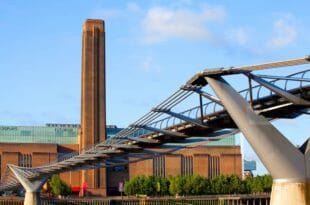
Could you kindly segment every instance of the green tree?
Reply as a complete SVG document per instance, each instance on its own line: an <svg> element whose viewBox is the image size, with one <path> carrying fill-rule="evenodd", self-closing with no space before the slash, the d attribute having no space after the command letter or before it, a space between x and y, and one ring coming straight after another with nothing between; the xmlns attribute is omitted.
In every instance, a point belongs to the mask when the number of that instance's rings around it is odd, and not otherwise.
<svg viewBox="0 0 310 205"><path fill-rule="evenodd" d="M242 182L240 178L239 177L235 175L232 175L227 177L228 185L228 194L236 194L241 192L242 186Z"/></svg>
<svg viewBox="0 0 310 205"><path fill-rule="evenodd" d="M63 181L62 181L58 175L54 175L49 179L48 183L52 194L58 196L60 195L65 196L69 195L71 192L70 187Z"/></svg>
<svg viewBox="0 0 310 205"><path fill-rule="evenodd" d="M181 180L180 176L176 176L174 177L170 176L169 178L168 176L169 184L170 184L169 187L169 192L172 196L173 195L181 194L182 191L181 186Z"/></svg>
<svg viewBox="0 0 310 205"><path fill-rule="evenodd" d="M160 194L163 195L169 195L169 188L170 184L168 179L166 178L161 177L157 177L157 179L160 184Z"/></svg>
<svg viewBox="0 0 310 205"><path fill-rule="evenodd" d="M263 177L262 175L263 187L263 191L266 192L271 192L272 186L272 182L273 180L271 176L269 175L264 175Z"/></svg>
<svg viewBox="0 0 310 205"><path fill-rule="evenodd" d="M192 181L191 176L180 176L180 180L181 192L182 195L191 195L191 191L193 187L192 185Z"/></svg>
<svg viewBox="0 0 310 205"><path fill-rule="evenodd" d="M132 179L132 183L133 189L135 194L145 194L145 190L143 189L145 189L144 185L145 187L145 183L146 177L144 176L137 176Z"/></svg>
<svg viewBox="0 0 310 205"><path fill-rule="evenodd" d="M220 175L218 176L217 176L211 179L211 193L214 194L224 194L228 193L227 188L227 178L225 176L221 175Z"/></svg>
<svg viewBox="0 0 310 205"><path fill-rule="evenodd" d="M210 191L209 180L203 177L196 175L192 175L194 176L188 176L189 180L186 181L190 183L190 185L187 185L190 190L189 194L192 195L201 195L210 193Z"/></svg>
<svg viewBox="0 0 310 205"><path fill-rule="evenodd" d="M194 183L198 185L196 186L195 187L197 195L204 195L211 194L211 180L208 178L203 177L199 176L193 180L196 182Z"/></svg>
<svg viewBox="0 0 310 205"><path fill-rule="evenodd" d="M150 196L159 195L195 195L218 194L245 194L265 192L271 192L272 180L271 176L267 175L263 176L258 176L253 178L249 178L242 180L237 176L233 175L229 176L220 175L211 179L202 177L200 176L195 175L191 176L170 176L166 178L155 176L151 176L147 177L143 176L137 176L128 181L125 182L124 191L126 195L145 194Z"/></svg>
<svg viewBox="0 0 310 205"><path fill-rule="evenodd" d="M143 182L143 193L141 194L145 194L149 196L156 195L156 177L154 176L149 176L145 178Z"/></svg>
<svg viewBox="0 0 310 205"><path fill-rule="evenodd" d="M272 184L272 177L269 175L264 175L262 176L257 176L253 178L246 179L248 186L250 190L250 193L256 193L267 192L271 192Z"/></svg>
<svg viewBox="0 0 310 205"><path fill-rule="evenodd" d="M251 192L251 188L249 184L250 178L246 178L246 179L241 181L241 186L239 190L239 193L242 194L250 194Z"/></svg>
<svg viewBox="0 0 310 205"><path fill-rule="evenodd" d="M132 195L136 194L135 193L135 192L134 188L132 184L132 180L128 180L130 181L125 181L124 188L124 192L127 196Z"/></svg>

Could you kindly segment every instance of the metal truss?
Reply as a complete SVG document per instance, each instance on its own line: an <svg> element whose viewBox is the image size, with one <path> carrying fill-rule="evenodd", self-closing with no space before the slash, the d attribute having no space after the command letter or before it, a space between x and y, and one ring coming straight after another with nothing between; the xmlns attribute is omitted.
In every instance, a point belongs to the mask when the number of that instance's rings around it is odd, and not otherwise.
<svg viewBox="0 0 310 205"><path fill-rule="evenodd" d="M209 88L207 78L224 77L232 75L238 75L239 79L244 78L248 81L248 87L238 93L250 104L253 111L270 121L271 120L282 118L294 118L303 114L309 114L310 101L310 69L306 70L286 76L261 75L252 73L259 70L301 65L310 63L310 57L301 58L271 63L267 63L249 66L212 69L206 69L196 74L179 89L165 100L132 124L111 138L78 152L72 153L59 157L55 162L38 167L28 168L9 165L0 183L0 191L12 189L19 187L21 182L21 178L31 182L35 182L54 174L72 170L80 170L123 165L134 162L151 158L166 153L154 151L152 148L160 147L162 144L171 142L178 143L184 143L188 141L190 137L197 136L202 136L200 142L195 142L188 146L193 146L208 142L208 140L218 140L229 135L239 132L239 128L232 119L220 99L205 89ZM175 109L187 100L198 95L198 102L191 108L181 112ZM180 147L176 147L166 152L171 152L181 148ZM292 88L287 85L291 82L296 82ZM263 92L265 88L268 92ZM255 81L256 85L252 86Z"/></svg>

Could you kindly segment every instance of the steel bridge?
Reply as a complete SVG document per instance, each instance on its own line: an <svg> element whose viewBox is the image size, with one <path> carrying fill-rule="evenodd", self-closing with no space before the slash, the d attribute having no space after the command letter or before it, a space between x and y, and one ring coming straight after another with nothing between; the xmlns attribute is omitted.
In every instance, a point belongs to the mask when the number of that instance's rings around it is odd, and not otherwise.
<svg viewBox="0 0 310 205"><path fill-rule="evenodd" d="M292 119L302 115L309 115L310 101L310 69L305 69L305 64L310 64L310 55L302 58L248 66L211 69L206 69L194 75L174 93L139 119L113 137L103 142L76 153L71 153L50 164L42 166L29 168L7 165L6 175L1 179L0 191L16 189L22 185L26 191L26 197L39 197L30 194L37 193L49 176L71 170L82 170L121 165L153 157L160 154L150 149L171 142L176 143L180 142L184 143L194 136L201 136L201 143L211 139L220 139L224 137L241 131L247 139L273 177L274 181L271 204L280 204L280 199L275 194L279 187L289 183L306 183L310 172L307 168L309 160L306 156L308 149L304 148L302 152L295 148L269 121L286 118ZM293 73L286 76L257 74L258 71L271 69L275 73L279 72L281 67ZM244 81L247 88L238 92L229 83L230 79L234 83ZM299 65L303 70L298 72L294 71ZM236 83L238 88L240 83Z"/></svg>

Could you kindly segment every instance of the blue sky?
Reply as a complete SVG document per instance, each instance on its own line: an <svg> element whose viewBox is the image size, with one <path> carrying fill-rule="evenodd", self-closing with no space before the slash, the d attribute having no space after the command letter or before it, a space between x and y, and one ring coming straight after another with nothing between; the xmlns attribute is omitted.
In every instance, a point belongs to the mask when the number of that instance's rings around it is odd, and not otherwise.
<svg viewBox="0 0 310 205"><path fill-rule="evenodd" d="M278 0L267 3L263 1L201 1L187 0L173 1L161 0L139 1L70 0L62 1L25 1L0 1L0 91L1 95L0 106L0 125L41 125L45 123L80 123L81 32L82 25L86 18L105 18L106 28L107 119L109 124L125 127L167 97L194 74L202 69L226 66L237 66L304 56L309 54L310 36L308 1L282 1ZM309 135L309 117L303 117L294 121L279 121L275 123L294 144L301 144ZM257 158L250 149L246 148L247 158Z"/></svg>

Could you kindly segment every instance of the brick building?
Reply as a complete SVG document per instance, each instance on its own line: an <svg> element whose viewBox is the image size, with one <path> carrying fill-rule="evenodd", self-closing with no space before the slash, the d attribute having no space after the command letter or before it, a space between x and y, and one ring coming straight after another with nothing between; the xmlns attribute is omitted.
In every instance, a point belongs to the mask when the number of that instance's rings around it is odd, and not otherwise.
<svg viewBox="0 0 310 205"><path fill-rule="evenodd" d="M165 177L169 176L186 175L198 175L210 178L217 176L221 174L228 175L234 174L241 177L242 171L240 148L239 146L208 146L190 147L181 149L172 153L161 155L154 158L145 160L130 164L129 167L129 178L133 177L137 175L144 175L148 176L153 175ZM165 151L165 149L153 149L159 152Z"/></svg>
<svg viewBox="0 0 310 205"><path fill-rule="evenodd" d="M5 173L7 164L13 164L26 167L33 167L50 163L59 159L72 152L78 152L81 148L79 132L80 126L75 124L46 124L46 126L0 126L0 177L3 177ZM81 185L84 181L82 177L85 172L81 171L70 172L72 171L60 174L61 178L74 190L80 190ZM121 130L115 126L107 126L106 129L107 137L111 137ZM104 195L106 194L97 193L100 189L92 190L90 188L89 192L98 195Z"/></svg>
<svg viewBox="0 0 310 205"><path fill-rule="evenodd" d="M204 145L203 146L191 147L186 144L168 144L152 150L157 153L160 152L164 154L145 160L131 163L127 166L117 166L112 168L108 168L107 176L108 188L109 195L117 193L118 183L127 179L140 175L150 176L152 175L164 177L182 175L198 175L210 178L217 176L221 174L228 175L238 175L241 179L242 175L242 159L240 146L235 145L235 136L231 136L217 141L211 141ZM177 150L172 152L171 151L177 148Z"/></svg>
<svg viewBox="0 0 310 205"><path fill-rule="evenodd" d="M102 188L94 188L88 189L88 193L92 195L113 195L118 194L118 186L119 182L127 180L132 177L139 175L173 176L178 175L190 175L195 174L211 178L220 174L235 174L241 177L242 169L240 147L235 145L235 139L233 135L218 141L212 141L203 146L193 147L188 147L184 144L169 144L157 149L153 151L167 153L152 158L130 164L127 166L119 166L107 168L105 186L106 192L102 192ZM68 153L75 152L80 150L80 141L78 133L79 125L57 124L48 124L45 126L0 126L0 177L4 176L7 164L14 164L26 167L33 167L49 163L58 160ZM81 171L72 171L60 174L61 178L67 183L76 194L80 194L81 188L84 182L82 177L85 172ZM111 137L122 129L115 126L106 126L107 138ZM174 150L176 146L179 146L177 151L169 152L173 147Z"/></svg>

